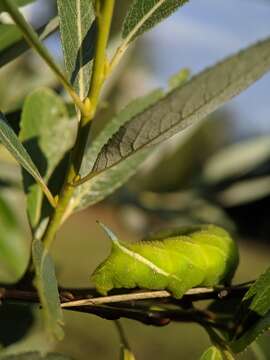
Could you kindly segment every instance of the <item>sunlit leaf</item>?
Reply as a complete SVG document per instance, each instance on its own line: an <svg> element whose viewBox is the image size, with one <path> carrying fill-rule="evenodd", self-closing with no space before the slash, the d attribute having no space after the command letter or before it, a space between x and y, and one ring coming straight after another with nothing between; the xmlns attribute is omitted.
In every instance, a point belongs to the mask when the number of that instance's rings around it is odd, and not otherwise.
<svg viewBox="0 0 270 360"><path fill-rule="evenodd" d="M81 185L76 190L74 198L74 205L78 209L97 203L113 192L130 178L134 174L138 167L143 161L149 152L148 149L147 151L139 154L129 159L129 161L121 163L117 167L97 176ZM135 115L139 113L159 99L165 94L160 90L156 90L144 97L136 99L132 102L116 115L94 139L91 139L83 160L81 171L82 177L90 172L99 153L102 148L111 137L114 134L128 121Z"/></svg>
<svg viewBox="0 0 270 360"><path fill-rule="evenodd" d="M103 148L97 160L93 170L99 172L114 166L139 151L148 147L158 144L202 119L213 111L248 87L266 73L270 68L270 40L268 39L254 45L227 59L213 67L206 70L194 77L183 86L177 88L155 104L151 106L146 110L135 116L118 131Z"/></svg>
<svg viewBox="0 0 270 360"><path fill-rule="evenodd" d="M200 360L223 360L223 357L221 351L215 346L211 346L204 352L200 358Z"/></svg>
<svg viewBox="0 0 270 360"><path fill-rule="evenodd" d="M130 41L132 40L146 31L150 29L173 13L178 8L187 2L189 0L134 0L130 7L126 17L124 21L122 33L124 39L132 34Z"/></svg>
<svg viewBox="0 0 270 360"><path fill-rule="evenodd" d="M82 99L84 99L88 92L91 75L92 60L95 43L95 34L94 13L92 2L88 0L57 0L60 23L60 28L65 64L68 75L71 83L75 88Z"/></svg>
<svg viewBox="0 0 270 360"><path fill-rule="evenodd" d="M129 349L125 348L123 348L121 356L121 360L136 360L134 355Z"/></svg>

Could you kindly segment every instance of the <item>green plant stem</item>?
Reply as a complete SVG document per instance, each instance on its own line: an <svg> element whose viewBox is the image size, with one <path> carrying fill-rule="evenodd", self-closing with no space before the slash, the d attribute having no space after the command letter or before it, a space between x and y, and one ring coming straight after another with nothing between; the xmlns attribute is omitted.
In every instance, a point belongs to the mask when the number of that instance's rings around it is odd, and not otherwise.
<svg viewBox="0 0 270 360"><path fill-rule="evenodd" d="M95 115L102 86L105 79L106 57L106 50L112 19L115 0L105 0L103 1L97 0L96 5L97 14L98 34L95 53L90 90L87 98L84 103L85 112L83 113L78 127L78 131L74 147L71 152L69 165L66 178L59 197L58 204L50 220L43 237L44 245L48 251L54 240L56 233L65 217L65 214L75 189L73 183L77 180L91 125L91 121Z"/></svg>
<svg viewBox="0 0 270 360"><path fill-rule="evenodd" d="M22 33L26 41L30 47L34 48L39 55L44 60L54 73L60 82L69 94L75 103L82 113L88 116L87 110L79 97L73 88L59 68L56 64L48 51L39 38L37 34L30 24L28 23L20 12L15 4L12 0L0 0L4 3L2 5L9 14L15 23Z"/></svg>
<svg viewBox="0 0 270 360"><path fill-rule="evenodd" d="M93 70L90 88L89 91L88 96L90 108L91 108L90 117L84 119L83 124L89 122L94 116L96 111L101 89L106 76L107 59L106 56L106 48L108 41L110 30L115 0L108 0L104 1L96 1L96 8L97 22L98 34L100 34L97 39L96 47L95 60L93 66Z"/></svg>
<svg viewBox="0 0 270 360"><path fill-rule="evenodd" d="M126 336L124 330L120 321L119 320L115 320L114 323L120 338L121 346L126 348L129 349L130 349L130 347Z"/></svg>

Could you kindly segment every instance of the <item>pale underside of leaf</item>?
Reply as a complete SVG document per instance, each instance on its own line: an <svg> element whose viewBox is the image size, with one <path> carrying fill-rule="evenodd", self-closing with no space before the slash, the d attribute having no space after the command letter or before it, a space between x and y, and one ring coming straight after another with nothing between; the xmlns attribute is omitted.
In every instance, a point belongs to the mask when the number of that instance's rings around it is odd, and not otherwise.
<svg viewBox="0 0 270 360"><path fill-rule="evenodd" d="M127 42L134 40L135 38L151 28L173 13L177 8L181 6L189 0L135 0L131 6L126 17L124 21L122 33L123 38L127 38Z"/></svg>
<svg viewBox="0 0 270 360"><path fill-rule="evenodd" d="M57 0L60 22L60 28L65 65L71 83L78 93L81 99L85 98L88 92L91 75L91 61L93 53L95 37L94 20L94 12L92 2L88 0Z"/></svg>
<svg viewBox="0 0 270 360"><path fill-rule="evenodd" d="M238 94L265 74L270 68L270 40L268 39L254 45L227 59L213 67L204 71L179 88L177 88L155 104L150 107L145 111L134 117L120 129L102 149L94 167L93 171L100 172L117 164L142 149L158 144L202 119L215 110L227 101Z"/></svg>
<svg viewBox="0 0 270 360"><path fill-rule="evenodd" d="M132 158L107 172L96 176L80 186L76 190L71 205L72 208L81 209L99 202L114 191L129 179L136 171L139 166L149 154L149 149L138 154L135 154ZM135 115L143 110L164 96L163 90L158 89L145 96L146 97L139 98L129 104L107 124L103 130L94 138L90 140L89 145L85 154L80 172L83 177L90 172L101 149L112 136L118 131L120 127L128 121Z"/></svg>

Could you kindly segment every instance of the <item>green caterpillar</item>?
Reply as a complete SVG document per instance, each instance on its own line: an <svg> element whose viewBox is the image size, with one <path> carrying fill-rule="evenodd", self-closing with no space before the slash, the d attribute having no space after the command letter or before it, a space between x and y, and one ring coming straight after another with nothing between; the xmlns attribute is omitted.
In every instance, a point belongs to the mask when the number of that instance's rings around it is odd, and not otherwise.
<svg viewBox="0 0 270 360"><path fill-rule="evenodd" d="M213 286L230 282L238 264L238 250L234 241L224 229L213 225L204 225L179 228L174 230L160 232L148 239L132 244L125 244L119 241L110 230L101 224L111 239L112 243L111 253L107 259L97 267L91 278L95 285L98 292L105 295L113 288L140 288L152 290L168 290L176 298L181 298L187 290L197 286Z"/></svg>

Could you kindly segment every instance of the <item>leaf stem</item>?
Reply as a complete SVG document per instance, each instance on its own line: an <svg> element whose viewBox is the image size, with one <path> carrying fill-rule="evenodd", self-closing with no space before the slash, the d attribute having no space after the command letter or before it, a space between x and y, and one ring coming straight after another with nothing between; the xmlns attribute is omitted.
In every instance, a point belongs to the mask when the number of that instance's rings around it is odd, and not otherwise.
<svg viewBox="0 0 270 360"><path fill-rule="evenodd" d="M105 0L103 1L97 0L96 5L98 34L95 52L92 77L89 93L84 103L84 113L82 110L82 116L78 127L78 131L74 146L71 152L69 164L65 181L60 194L57 208L51 218L43 236L44 246L49 249L54 240L56 233L66 216L66 212L72 198L75 188L72 184L77 180L91 126L91 121L95 115L102 86L105 79L106 59L106 50L112 19L115 0Z"/></svg>
<svg viewBox="0 0 270 360"><path fill-rule="evenodd" d="M40 40L37 34L30 24L28 23L20 12L15 4L12 0L2 0L2 5L9 14L15 23L22 33L25 39L29 46L35 49L40 56L52 70L60 82L69 94L77 106L83 114L88 115L84 104L57 65L46 48Z"/></svg>
<svg viewBox="0 0 270 360"><path fill-rule="evenodd" d="M114 323L120 339L120 343L121 355L120 360L126 360L130 359L131 360L135 360L135 358L131 351L131 349L127 338L123 327L120 321L121 320L115 320Z"/></svg>
<svg viewBox="0 0 270 360"><path fill-rule="evenodd" d="M128 349L130 349L130 347L127 339L123 328L121 322L119 320L115 320L114 322L120 338L121 344L123 346L127 348Z"/></svg>

